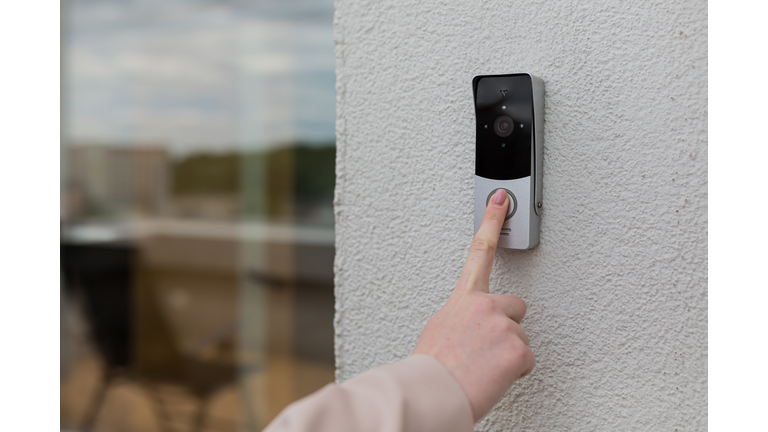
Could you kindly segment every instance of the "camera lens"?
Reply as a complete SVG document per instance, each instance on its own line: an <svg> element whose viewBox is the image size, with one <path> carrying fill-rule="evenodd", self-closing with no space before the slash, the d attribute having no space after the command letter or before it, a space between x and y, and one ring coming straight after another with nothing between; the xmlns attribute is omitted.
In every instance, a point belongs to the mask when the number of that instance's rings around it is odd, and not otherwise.
<svg viewBox="0 0 768 432"><path fill-rule="evenodd" d="M498 136L502 137L506 137L510 135L513 129L514 124L512 120L509 116L500 116L495 120L494 125L494 131Z"/></svg>

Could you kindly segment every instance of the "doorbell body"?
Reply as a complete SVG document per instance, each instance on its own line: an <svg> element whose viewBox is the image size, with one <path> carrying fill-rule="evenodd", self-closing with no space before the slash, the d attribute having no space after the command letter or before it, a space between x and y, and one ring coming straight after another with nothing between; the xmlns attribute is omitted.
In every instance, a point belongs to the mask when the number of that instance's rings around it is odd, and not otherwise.
<svg viewBox="0 0 768 432"><path fill-rule="evenodd" d="M498 247L513 249L532 249L540 243L540 219L542 203L542 176L544 83L541 79L527 73L475 76L473 86L476 120L476 144L474 229L478 231L488 204L495 191L499 189L506 191L510 198L508 212L501 231Z"/></svg>

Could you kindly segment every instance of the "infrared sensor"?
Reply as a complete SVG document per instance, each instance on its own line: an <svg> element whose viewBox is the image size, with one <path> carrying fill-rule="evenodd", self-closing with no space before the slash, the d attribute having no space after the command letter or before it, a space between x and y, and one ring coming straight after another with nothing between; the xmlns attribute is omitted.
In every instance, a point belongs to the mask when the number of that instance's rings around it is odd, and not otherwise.
<svg viewBox="0 0 768 432"><path fill-rule="evenodd" d="M497 190L502 189L509 195L510 202L506 218L502 226L498 247L512 249L532 249L539 244L542 201L542 183L543 119L544 84L541 79L528 73L476 76L473 80L473 87L476 121L475 200L474 228L476 233L480 226L489 200Z"/></svg>

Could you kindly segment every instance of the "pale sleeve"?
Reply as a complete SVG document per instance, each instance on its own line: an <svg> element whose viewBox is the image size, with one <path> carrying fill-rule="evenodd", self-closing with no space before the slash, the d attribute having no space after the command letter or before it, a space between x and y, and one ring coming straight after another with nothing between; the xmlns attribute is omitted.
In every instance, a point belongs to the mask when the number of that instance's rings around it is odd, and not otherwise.
<svg viewBox="0 0 768 432"><path fill-rule="evenodd" d="M329 384L320 390L288 406L265 428L265 432L468 432L473 431L473 416L469 402L463 390L447 369L433 357L425 355L413 355L401 361L376 368L362 374L339 385Z"/></svg>

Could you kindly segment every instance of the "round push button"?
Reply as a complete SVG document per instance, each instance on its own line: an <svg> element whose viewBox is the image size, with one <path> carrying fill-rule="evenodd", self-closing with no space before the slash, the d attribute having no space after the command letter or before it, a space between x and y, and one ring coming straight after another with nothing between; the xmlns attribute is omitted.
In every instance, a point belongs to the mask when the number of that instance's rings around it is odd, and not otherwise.
<svg viewBox="0 0 768 432"><path fill-rule="evenodd" d="M505 188L497 188L491 191L486 200L486 206L487 206L492 196L500 189L506 192L510 199L510 204L508 208L508 213L504 220L508 220L515 214L517 207L517 201L515 196L512 192Z"/></svg>

